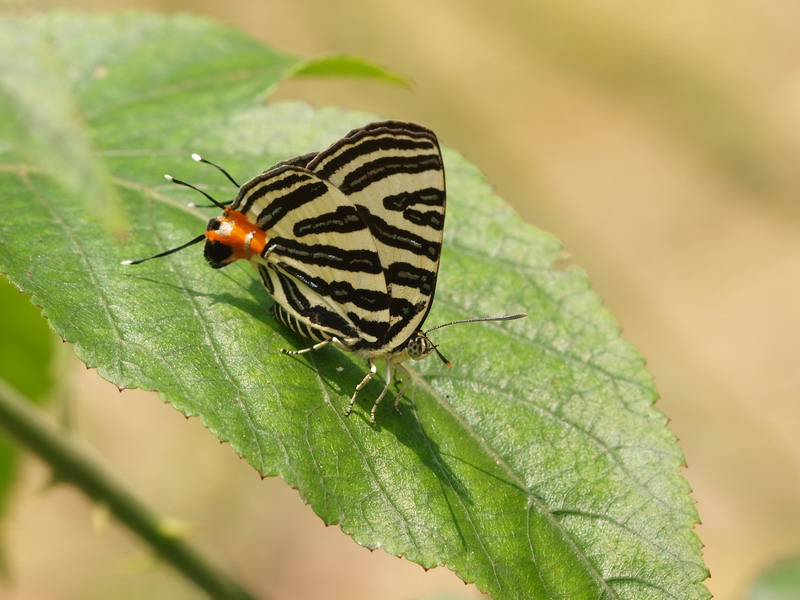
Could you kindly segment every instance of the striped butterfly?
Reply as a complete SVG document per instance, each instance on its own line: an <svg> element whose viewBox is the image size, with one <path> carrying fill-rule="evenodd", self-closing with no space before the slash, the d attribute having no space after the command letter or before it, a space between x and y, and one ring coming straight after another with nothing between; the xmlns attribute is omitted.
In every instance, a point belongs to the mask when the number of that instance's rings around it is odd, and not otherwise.
<svg viewBox="0 0 800 600"><path fill-rule="evenodd" d="M233 202L221 203L191 184L166 176L171 181L198 191L225 213L208 221L205 233L180 246L144 259L122 262L134 265L167 255L205 240L205 259L216 269L243 258L253 264L274 302L271 314L290 329L316 343L296 351L281 350L287 354L302 354L331 344L365 358L369 369L351 396L344 415L349 415L359 394L377 372L376 361L386 362L385 386L372 405L369 418L374 425L376 408L388 391L393 378L406 377L395 399L396 409L411 378L403 362L409 359L419 360L435 352L446 365L450 364L426 335L432 330L457 323L517 319L525 314L454 321L423 331L421 327L431 307L438 274L445 215L445 184L443 160L435 133L424 127L410 122L383 121L354 130L325 150L283 161L239 186L227 171L195 154L193 158L219 169L239 190Z"/></svg>

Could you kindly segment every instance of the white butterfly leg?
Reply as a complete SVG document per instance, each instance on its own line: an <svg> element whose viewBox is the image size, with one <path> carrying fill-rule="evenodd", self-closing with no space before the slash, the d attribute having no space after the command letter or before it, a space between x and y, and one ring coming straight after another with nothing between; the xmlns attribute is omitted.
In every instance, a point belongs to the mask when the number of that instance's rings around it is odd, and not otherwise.
<svg viewBox="0 0 800 600"><path fill-rule="evenodd" d="M280 352L289 355L297 355L320 349L330 343L339 343L339 340L335 336L330 338L323 340L312 346L299 350L292 350L280 349Z"/></svg>
<svg viewBox="0 0 800 600"><path fill-rule="evenodd" d="M367 374L357 386L344 413L347 418L351 412L359 392L366 385L377 370L376 366L369 358L368 361L369 371ZM372 422L374 423L374 418Z"/></svg>
<svg viewBox="0 0 800 600"><path fill-rule="evenodd" d="M391 384L392 378L392 365L387 362L387 368L385 380L385 385L382 391L375 401L372 408L370 412L370 420L373 425L376 423L375 415L377 407L386 394Z"/></svg>
<svg viewBox="0 0 800 600"><path fill-rule="evenodd" d="M399 406L405 392L411 382L411 375L407 369L401 364L398 364L395 370L395 375L398 371L402 372L405 377L401 386L396 396L394 404L394 408L398 413L402 413ZM400 379L398 376L398 380Z"/></svg>

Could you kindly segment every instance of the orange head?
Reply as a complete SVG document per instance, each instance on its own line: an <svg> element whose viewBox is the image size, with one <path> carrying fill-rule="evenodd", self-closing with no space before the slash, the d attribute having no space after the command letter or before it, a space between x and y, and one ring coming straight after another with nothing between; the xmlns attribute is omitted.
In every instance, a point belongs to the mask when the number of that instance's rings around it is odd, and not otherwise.
<svg viewBox="0 0 800 600"><path fill-rule="evenodd" d="M205 234L206 241L204 255L213 268L221 268L239 259L248 259L263 252L267 242L266 232L247 219L246 215L230 208L226 208L223 215L211 219L208 223Z"/></svg>

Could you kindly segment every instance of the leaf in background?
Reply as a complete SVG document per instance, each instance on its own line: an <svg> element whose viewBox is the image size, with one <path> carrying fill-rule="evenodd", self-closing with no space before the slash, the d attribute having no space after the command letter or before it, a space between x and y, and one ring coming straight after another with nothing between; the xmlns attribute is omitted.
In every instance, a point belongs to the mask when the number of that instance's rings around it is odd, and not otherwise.
<svg viewBox="0 0 800 600"><path fill-rule="evenodd" d="M36 37L44 29L60 38L52 58L75 76L70 84L99 158L115 183L129 226L127 242L121 245L71 191L13 150L21 141L11 139L0 164L0 182L6 218L0 224L0 267L41 306L58 334L72 342L79 357L116 385L156 390L185 415L198 415L206 426L264 475L281 475L326 523L337 523L361 545L379 547L428 567L443 564L497 598L707 598L698 540L691 529L698 518L679 470L684 460L662 414L652 407L657 395L639 354L620 338L619 329L577 268L562 272L551 267L562 249L556 239L521 223L470 164L450 150L444 152L448 181L448 222L437 296L428 325L459 318L528 311L524 321L467 325L438 331L435 340L455 363L450 370L433 360L419 362L402 416L382 405L376 427L369 426L368 409L381 384L370 383L349 420L342 412L365 367L362 362L332 348L290 359L277 351L306 345L268 316L269 299L250 266L238 263L219 272L208 268L197 249L135 267L120 267L120 260L147 256L196 237L214 211L188 210L198 195L162 181L164 171L197 183L223 201L236 193L220 174L188 159L193 150L223 165L242 181L287 157L319 149L374 117L295 104L262 105L261 97L299 64L235 33L191 17L108 17L87 19L61 16L17 24L5 34Z"/></svg>
<svg viewBox="0 0 800 600"><path fill-rule="evenodd" d="M797 600L800 596L800 555L784 560L767 570L759 579L747 595L745 600Z"/></svg>
<svg viewBox="0 0 800 600"><path fill-rule="evenodd" d="M313 59L307 60L297 66L292 72L292 76L335 77L350 77L372 79L406 87L410 87L409 81L402 76L374 63L356 56L344 55L329 55Z"/></svg>

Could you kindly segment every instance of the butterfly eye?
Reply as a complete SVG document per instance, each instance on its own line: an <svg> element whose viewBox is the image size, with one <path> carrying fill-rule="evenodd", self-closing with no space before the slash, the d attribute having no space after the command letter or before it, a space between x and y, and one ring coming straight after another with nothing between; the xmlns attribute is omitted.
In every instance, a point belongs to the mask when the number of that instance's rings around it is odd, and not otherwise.
<svg viewBox="0 0 800 600"><path fill-rule="evenodd" d="M204 254L206 261L214 268L221 268L229 264L235 260L233 248L228 245L218 241L207 240L205 245Z"/></svg>
<svg viewBox="0 0 800 600"><path fill-rule="evenodd" d="M420 332L417 333L409 342L407 348L408 355L415 360L419 360L429 354L433 349L432 345L428 339Z"/></svg>

